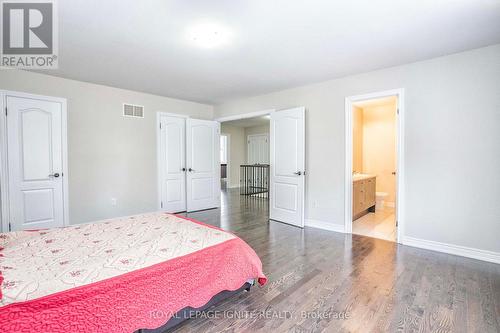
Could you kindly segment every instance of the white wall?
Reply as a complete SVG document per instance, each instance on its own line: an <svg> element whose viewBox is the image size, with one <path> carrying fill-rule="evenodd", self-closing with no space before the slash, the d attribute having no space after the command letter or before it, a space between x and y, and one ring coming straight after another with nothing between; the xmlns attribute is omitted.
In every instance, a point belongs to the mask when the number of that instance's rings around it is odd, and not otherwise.
<svg viewBox="0 0 500 333"><path fill-rule="evenodd" d="M197 118L211 119L214 115L212 106L87 83L23 71L11 70L0 70L0 89L68 98L68 129L69 203L70 223L77 223L156 210L157 194L156 149L156 111L162 111L190 115ZM145 106L145 119L126 118L122 116L122 106L124 102ZM117 206L111 206L111 198L117 198Z"/></svg>
<svg viewBox="0 0 500 333"><path fill-rule="evenodd" d="M500 44L484 48L421 62L376 71L260 96L228 102L214 108L217 117L268 109L282 109L299 106L306 106L306 167L308 172L306 191L306 214L307 218L338 225L343 224L344 218L345 113L344 108L345 97L397 88L405 88L405 110L406 114L405 135L406 166L405 175L405 236L491 251L500 252L500 175L500 155L499 151L500 133Z"/></svg>
<svg viewBox="0 0 500 333"><path fill-rule="evenodd" d="M270 121L267 125L263 125L250 127L246 127L245 130L245 134L246 136L250 135L261 134L269 134L270 132Z"/></svg>
<svg viewBox="0 0 500 333"><path fill-rule="evenodd" d="M246 144L245 129L242 127L232 126L227 124L221 123L221 133L226 134L230 137L229 160L228 166L229 182L228 187L240 187L240 165L246 163Z"/></svg>

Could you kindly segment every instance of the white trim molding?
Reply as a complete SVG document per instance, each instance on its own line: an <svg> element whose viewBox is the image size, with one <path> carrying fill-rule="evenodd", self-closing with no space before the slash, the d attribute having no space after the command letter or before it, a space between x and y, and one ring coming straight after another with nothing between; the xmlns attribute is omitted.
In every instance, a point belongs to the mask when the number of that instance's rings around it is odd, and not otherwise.
<svg viewBox="0 0 500 333"><path fill-rule="evenodd" d="M328 222L318 220L310 219L305 219L305 227L311 227L319 229L331 231L335 232L344 233L345 231L344 226L340 224L336 224Z"/></svg>
<svg viewBox="0 0 500 333"><path fill-rule="evenodd" d="M236 120L252 118L264 116L269 115L277 110L273 109L268 109L270 110L265 110L257 111L246 113L229 116L222 117L216 118L213 120L220 122L220 123L225 122Z"/></svg>
<svg viewBox="0 0 500 333"><path fill-rule="evenodd" d="M427 240L410 237L404 237L402 240L402 244L408 246L454 255L485 261L500 264L500 253L491 251L484 250L462 246Z"/></svg>

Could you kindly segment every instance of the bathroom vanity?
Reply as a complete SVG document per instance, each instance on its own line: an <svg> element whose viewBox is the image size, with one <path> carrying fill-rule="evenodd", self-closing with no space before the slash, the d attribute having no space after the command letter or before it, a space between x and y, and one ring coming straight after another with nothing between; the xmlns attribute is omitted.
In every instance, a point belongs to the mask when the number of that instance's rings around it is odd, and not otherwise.
<svg viewBox="0 0 500 333"><path fill-rule="evenodd" d="M353 174L353 198L352 202L353 216L353 221L361 217L369 212L375 212L376 198L376 176L372 175L362 174Z"/></svg>

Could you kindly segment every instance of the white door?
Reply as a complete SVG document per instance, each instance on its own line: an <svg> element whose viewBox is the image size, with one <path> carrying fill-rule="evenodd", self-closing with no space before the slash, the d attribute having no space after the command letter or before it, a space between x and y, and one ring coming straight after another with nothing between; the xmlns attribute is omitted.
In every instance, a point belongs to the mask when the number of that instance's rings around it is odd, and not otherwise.
<svg viewBox="0 0 500 333"><path fill-rule="evenodd" d="M218 122L205 120L187 119L186 134L186 164L188 169L187 176L187 211L194 211L213 208L220 206L220 161L219 163L220 125Z"/></svg>
<svg viewBox="0 0 500 333"><path fill-rule="evenodd" d="M172 213L186 211L186 176L185 153L186 146L185 141L185 130L186 122L185 118L165 115L161 115L160 119L159 166L159 174L160 182L159 186L160 192L160 206L162 210Z"/></svg>
<svg viewBox="0 0 500 333"><path fill-rule="evenodd" d="M302 227L304 226L305 174L305 109L302 107L271 113L271 119L270 142L271 160L270 167L271 169L270 184L270 219L279 221Z"/></svg>
<svg viewBox="0 0 500 333"><path fill-rule="evenodd" d="M63 163L63 106L61 102L52 101L34 98L26 98L6 95L6 104L8 112L7 119L7 149L9 189L9 213L11 230L50 228L64 226L64 222Z"/></svg>
<svg viewBox="0 0 500 333"><path fill-rule="evenodd" d="M248 160L248 164L269 164L269 139L267 134L259 134L255 135L248 135L247 148L248 154L247 158Z"/></svg>

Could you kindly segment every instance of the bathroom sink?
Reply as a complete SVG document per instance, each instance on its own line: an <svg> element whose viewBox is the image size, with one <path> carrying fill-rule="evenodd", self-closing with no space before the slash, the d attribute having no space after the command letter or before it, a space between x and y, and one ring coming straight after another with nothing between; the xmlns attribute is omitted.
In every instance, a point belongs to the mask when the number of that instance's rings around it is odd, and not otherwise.
<svg viewBox="0 0 500 333"><path fill-rule="evenodd" d="M370 178L374 177L374 176L369 174L365 174L355 173L357 174L353 174L352 179L353 177L353 181L354 181Z"/></svg>

